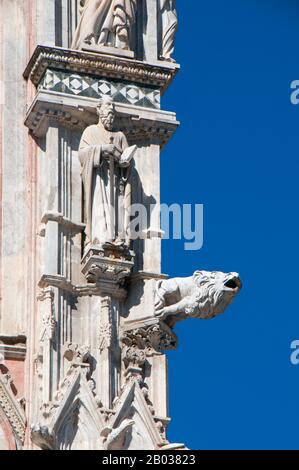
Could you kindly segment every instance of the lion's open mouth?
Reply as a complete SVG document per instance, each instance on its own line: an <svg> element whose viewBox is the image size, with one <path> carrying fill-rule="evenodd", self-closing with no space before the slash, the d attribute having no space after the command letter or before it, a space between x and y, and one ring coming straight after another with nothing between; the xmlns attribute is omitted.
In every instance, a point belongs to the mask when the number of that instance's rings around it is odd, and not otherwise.
<svg viewBox="0 0 299 470"><path fill-rule="evenodd" d="M242 288L241 287L241 283L240 278L236 277L232 278L231 278L224 283L224 285L226 288L234 290Z"/></svg>

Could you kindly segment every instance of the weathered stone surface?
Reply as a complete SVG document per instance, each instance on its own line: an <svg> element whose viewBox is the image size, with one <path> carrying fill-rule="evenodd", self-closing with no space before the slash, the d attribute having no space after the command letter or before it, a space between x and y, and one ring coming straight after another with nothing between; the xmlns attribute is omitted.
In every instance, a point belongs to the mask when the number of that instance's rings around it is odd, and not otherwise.
<svg viewBox="0 0 299 470"><path fill-rule="evenodd" d="M231 273L196 271L191 278L177 278L158 281L156 285L155 300L155 315L167 322L170 326L174 326L177 321L192 318L210 319L224 312L227 307L234 299L241 289L242 284L238 273Z"/></svg>
<svg viewBox="0 0 299 470"><path fill-rule="evenodd" d="M0 2L2 23L0 30L0 96L0 261L0 449L184 449L182 444L171 445L167 440L168 412L168 383L166 350L176 349L178 339L172 328L177 321L190 317L209 318L223 311L240 289L241 285L238 275L200 272L187 279L169 279L161 273L161 228L158 208L160 204L160 153L179 126L175 113L161 110L161 98L179 69L173 58L177 18L174 0L96 0L57 2L50 0ZM130 203L141 204L147 211L147 217L140 222L140 238L134 239L127 216ZM100 202L111 203L113 210L100 211Z"/></svg>

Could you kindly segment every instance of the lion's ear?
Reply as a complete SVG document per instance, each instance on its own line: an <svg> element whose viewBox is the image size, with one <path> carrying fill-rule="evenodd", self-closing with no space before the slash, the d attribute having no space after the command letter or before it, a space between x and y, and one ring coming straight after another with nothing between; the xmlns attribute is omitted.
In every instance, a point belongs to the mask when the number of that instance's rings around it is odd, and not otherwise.
<svg viewBox="0 0 299 470"><path fill-rule="evenodd" d="M200 270L196 271L195 271L193 275L193 280L195 283L200 282L201 282L201 278L202 279L204 274L203 271L198 271Z"/></svg>
<svg viewBox="0 0 299 470"><path fill-rule="evenodd" d="M202 276L203 275L203 271L198 270L194 272L194 276L199 277L197 276Z"/></svg>

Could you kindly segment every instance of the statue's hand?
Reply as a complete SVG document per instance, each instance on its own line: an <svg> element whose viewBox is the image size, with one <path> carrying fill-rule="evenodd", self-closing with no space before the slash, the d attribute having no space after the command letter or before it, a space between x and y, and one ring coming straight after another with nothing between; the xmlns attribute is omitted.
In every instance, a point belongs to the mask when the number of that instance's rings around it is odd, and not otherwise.
<svg viewBox="0 0 299 470"><path fill-rule="evenodd" d="M119 148L114 144L107 144L102 146L102 150L103 154L104 157L108 158L111 156L112 156L117 160L119 160L121 156L121 152Z"/></svg>
<svg viewBox="0 0 299 470"><path fill-rule="evenodd" d="M164 306L159 308L156 307L155 310L155 316L156 316L162 319L166 317L167 316L169 307Z"/></svg>

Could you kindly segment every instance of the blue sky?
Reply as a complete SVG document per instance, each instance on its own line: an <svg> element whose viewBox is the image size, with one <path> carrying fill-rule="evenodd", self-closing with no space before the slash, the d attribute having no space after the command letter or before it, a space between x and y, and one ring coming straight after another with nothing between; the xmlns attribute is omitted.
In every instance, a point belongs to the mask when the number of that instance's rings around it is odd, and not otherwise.
<svg viewBox="0 0 299 470"><path fill-rule="evenodd" d="M290 82L299 78L299 0L228 0L190 1L177 0L181 29L177 37L176 57L182 69L163 99L163 109L176 111L181 127L162 155L161 171L162 201L166 203L204 203L204 247L198 252L184 251L183 241L163 241L163 271L171 276L191 275L195 269L239 271L245 286L234 304L221 316L211 321L191 320L177 324L176 331L180 340L179 350L169 353L170 399L170 414L172 418L168 436L172 442L184 442L192 449L299 449L299 368L290 364L290 342L299 338L298 278L299 186L299 106L290 104Z"/></svg>

